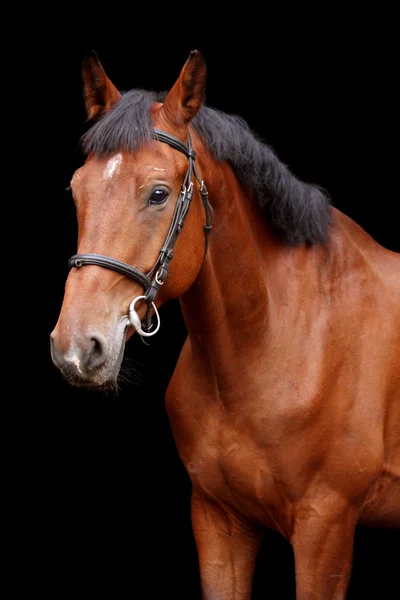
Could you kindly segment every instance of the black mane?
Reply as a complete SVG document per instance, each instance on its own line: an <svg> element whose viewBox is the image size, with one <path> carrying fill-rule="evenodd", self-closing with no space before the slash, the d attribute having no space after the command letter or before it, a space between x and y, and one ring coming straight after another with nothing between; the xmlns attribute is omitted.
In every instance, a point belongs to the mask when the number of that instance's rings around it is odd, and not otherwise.
<svg viewBox="0 0 400 600"><path fill-rule="evenodd" d="M316 186L303 182L296 178L280 160L269 146L259 140L242 118L234 116L203 106L193 120L192 124L216 159L228 161L245 187L256 191L258 200L264 211L284 240L291 244L297 245L306 242L310 244L327 241L331 214L329 198L325 192ZM124 149L134 150L145 140L149 140L152 126L150 115L150 108L155 101L162 100L156 93L142 90L132 90L124 95L118 103L85 133L82 139L84 151L88 153L92 152L100 156L108 155Z"/></svg>

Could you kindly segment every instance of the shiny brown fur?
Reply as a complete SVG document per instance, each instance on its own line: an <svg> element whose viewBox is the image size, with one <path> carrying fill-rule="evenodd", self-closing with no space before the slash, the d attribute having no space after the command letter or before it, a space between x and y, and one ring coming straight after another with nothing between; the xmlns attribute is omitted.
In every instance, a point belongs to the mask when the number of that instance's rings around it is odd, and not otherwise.
<svg viewBox="0 0 400 600"><path fill-rule="evenodd" d="M197 167L208 188L216 217L206 258L204 254L204 211L197 188L165 283L156 299L157 306L179 296L188 334L165 398L177 449L192 481L192 522L198 553L204 600L250 600L254 565L264 528L273 528L289 540L294 550L297 600L345 599L352 561L354 525L400 526L400 257L380 246L350 218L333 208L328 244L287 245L263 217L252 193L243 187L228 164L215 161L190 124L202 103L205 86L205 63L200 53L193 51L163 104L153 104L153 125L186 141L189 126L197 156ZM171 199L163 208L146 205L146 190L157 181L167 185L176 199L187 167L187 157L166 145L153 140L135 152L121 151L121 163L113 177L104 177L109 159L91 155L72 180L79 227L78 253L95 252L122 260L146 271L154 265L175 208ZM70 271L59 321L53 333L53 360L72 383L100 387L117 378L125 341L134 333L125 320L130 301L142 292L140 285L101 267L87 266ZM85 99L89 116L96 119L118 101L119 95L94 56L84 64Z"/></svg>

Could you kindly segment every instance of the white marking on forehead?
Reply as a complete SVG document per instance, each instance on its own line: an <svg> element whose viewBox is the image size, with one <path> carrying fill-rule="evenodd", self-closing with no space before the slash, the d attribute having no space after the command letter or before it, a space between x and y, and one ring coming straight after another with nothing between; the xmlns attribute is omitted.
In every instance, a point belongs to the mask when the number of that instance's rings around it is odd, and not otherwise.
<svg viewBox="0 0 400 600"><path fill-rule="evenodd" d="M118 174L122 160L122 154L118 153L109 159L105 168L103 175L103 179L111 179L114 175Z"/></svg>

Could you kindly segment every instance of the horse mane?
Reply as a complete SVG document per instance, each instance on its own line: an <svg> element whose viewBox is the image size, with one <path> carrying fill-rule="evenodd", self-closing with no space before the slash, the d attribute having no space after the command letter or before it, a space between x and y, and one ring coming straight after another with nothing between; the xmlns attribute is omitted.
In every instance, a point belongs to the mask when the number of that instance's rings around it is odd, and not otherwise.
<svg viewBox="0 0 400 600"><path fill-rule="evenodd" d="M277 156L271 147L261 141L241 117L230 115L203 105L191 123L217 161L229 161L241 183L248 189L254 190L264 213L284 240L291 245L322 243L327 242L331 213L330 199L322 188L299 180ZM152 124L149 110L155 101L162 101L166 94L134 89L125 93L117 104L89 129L82 137L83 150L87 153L93 153L99 156L105 156L123 150L134 150L151 137Z"/></svg>

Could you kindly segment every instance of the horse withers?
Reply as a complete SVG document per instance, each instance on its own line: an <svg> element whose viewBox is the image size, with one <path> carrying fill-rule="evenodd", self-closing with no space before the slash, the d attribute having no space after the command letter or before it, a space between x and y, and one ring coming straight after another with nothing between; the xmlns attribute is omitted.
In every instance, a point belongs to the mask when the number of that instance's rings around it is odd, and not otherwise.
<svg viewBox="0 0 400 600"><path fill-rule="evenodd" d="M274 529L291 542L295 558L296 593L298 600L344 599L351 571L355 524L400 527L400 256L376 243L357 223L333 207L324 191L297 179L267 145L259 141L243 120L204 106L206 67L201 53L193 50L168 94L131 90L122 96L107 76L95 53L88 55L83 66L83 84L87 113L94 123L82 138L87 159L71 180L79 228L77 254L72 257L60 317L51 337L53 361L71 384L103 389L117 383L126 342L135 333L145 338L156 333L160 317L157 309L171 299L179 298L188 334L167 391L166 406L178 452L192 481L191 512L204 600L250 600L257 553L266 527Z"/></svg>

